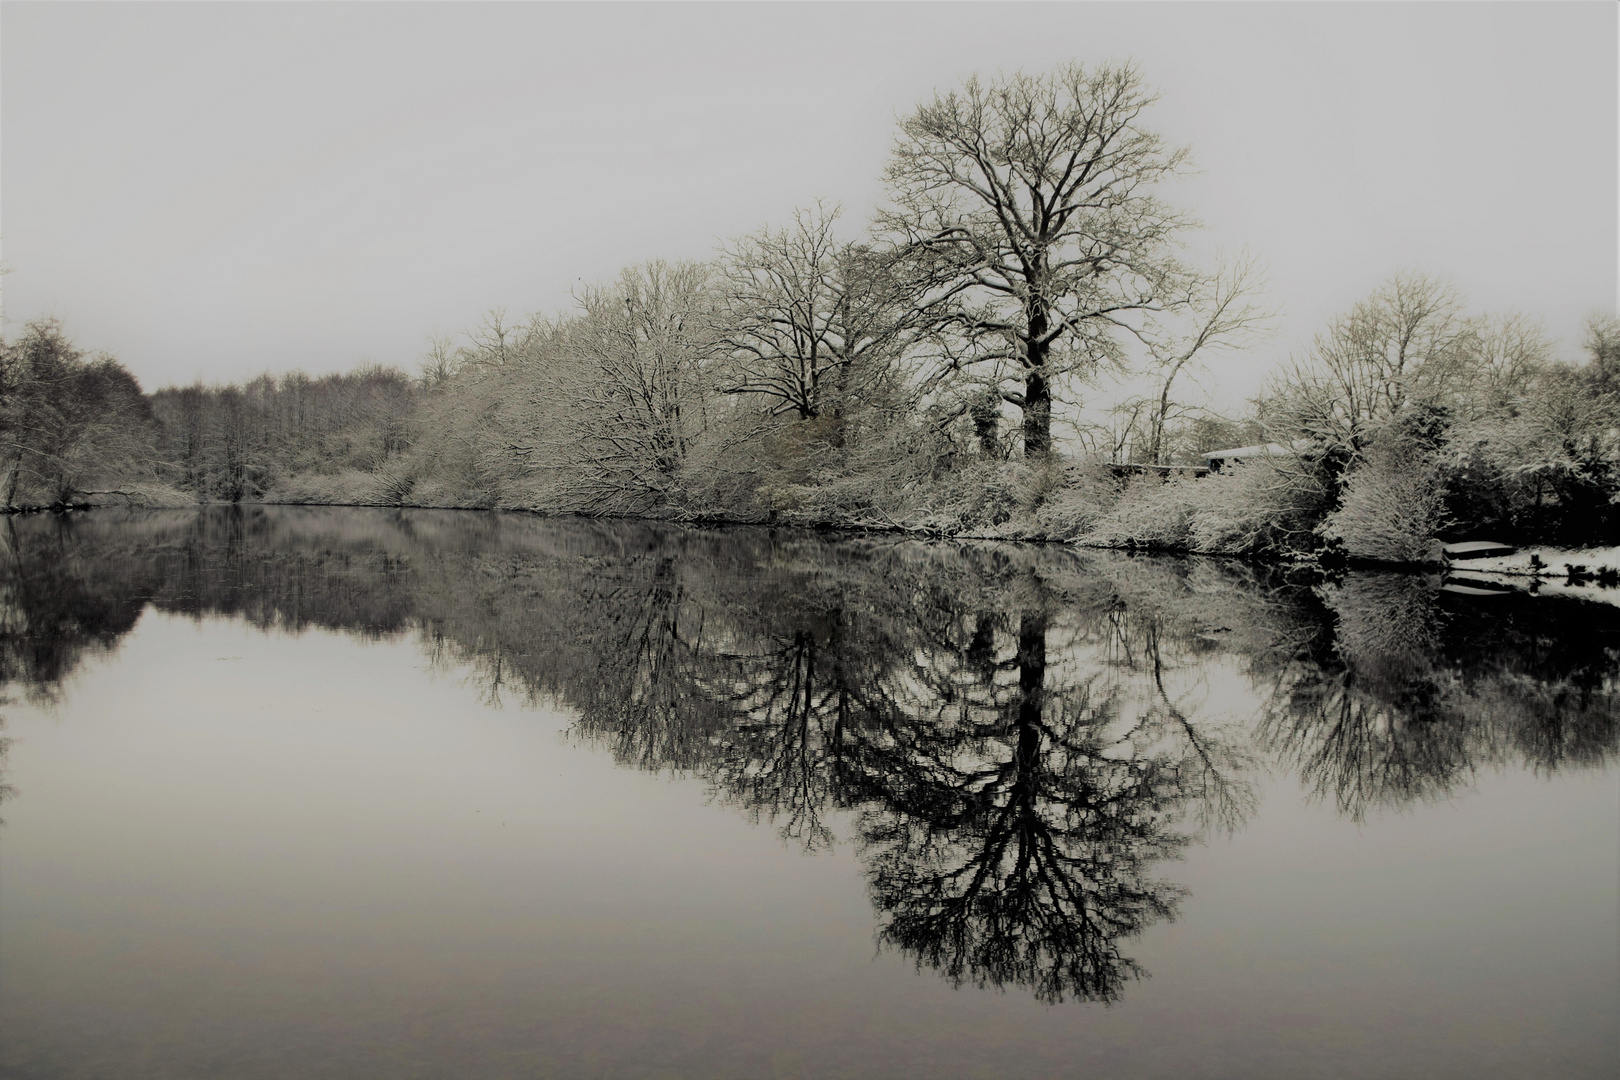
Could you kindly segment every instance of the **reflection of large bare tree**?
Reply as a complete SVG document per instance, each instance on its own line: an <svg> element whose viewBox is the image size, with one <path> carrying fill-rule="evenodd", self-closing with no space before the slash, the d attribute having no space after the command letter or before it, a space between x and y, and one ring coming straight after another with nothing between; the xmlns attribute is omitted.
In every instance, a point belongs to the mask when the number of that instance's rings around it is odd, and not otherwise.
<svg viewBox="0 0 1620 1080"><path fill-rule="evenodd" d="M1026 985L1044 1000L1113 1000L1139 969L1121 950L1122 940L1173 914L1181 890L1150 878L1153 864L1174 854L1188 839L1173 828L1173 811L1184 799L1175 764L1167 756L1130 753L1132 731L1119 731L1111 701L1093 699L1093 685L1047 686L1047 617L1037 612L1020 617L1016 647L1017 689L953 722L894 726L864 756L869 807L860 818L860 836L874 900L882 916L880 938L953 980L993 986Z"/></svg>
<svg viewBox="0 0 1620 1080"><path fill-rule="evenodd" d="M716 742L713 759L706 772L716 790L757 817L763 813L780 822L783 836L800 841L808 851L830 846L834 836L825 822L826 810L844 804L846 750L857 693L846 680L836 637L829 644L819 641L813 629L800 629L784 639L769 639L759 651L720 655L721 675L706 680L706 688L738 718Z"/></svg>
<svg viewBox="0 0 1620 1080"><path fill-rule="evenodd" d="M633 572L627 560L599 572L636 585L595 591L593 624L619 628L595 640L598 669L569 699L582 712L576 727L642 767L683 769L703 776L719 798L779 825L783 834L814 850L834 841L829 811L853 809L885 941L956 980L1028 985L1045 998L1114 999L1137 968L1121 950L1123 940L1173 912L1180 890L1152 878L1152 867L1188 841L1177 825L1208 791L1243 787L1224 767L1235 758L1170 698L1162 678L1167 648L1152 620L1067 620L1061 633L1049 627L1050 589L1026 567L994 559L961 589L931 566L887 558L857 577L775 546L756 557L768 573L687 582L671 562ZM1065 656L1123 631L1163 705L1121 716L1118 690L1096 670L1077 682L1048 670L1049 639Z"/></svg>
<svg viewBox="0 0 1620 1080"><path fill-rule="evenodd" d="M80 520L7 520L0 552L0 682L47 697L85 653L113 647L148 603L184 615L235 614L263 627L322 626L375 637L415 630L435 662L469 672L492 705L508 696L566 706L574 735L608 747L628 766L702 776L715 796L816 850L848 822L866 868L882 941L956 981L1029 987L1043 999L1114 999L1138 970L1125 951L1129 937L1174 914L1182 892L1154 875L1201 828L1236 828L1252 809L1256 746L1351 816L1453 791L1484 764L1514 761L1544 772L1612 761L1620 744L1620 614L1527 597L1464 611L1420 579L1353 575L1338 586L1307 588L1247 567L1000 545L956 545L748 530L709 532L654 525L421 512L223 508L192 513L90 515ZM1223 663L1259 690L1259 725L1212 712L1207 674Z"/></svg>

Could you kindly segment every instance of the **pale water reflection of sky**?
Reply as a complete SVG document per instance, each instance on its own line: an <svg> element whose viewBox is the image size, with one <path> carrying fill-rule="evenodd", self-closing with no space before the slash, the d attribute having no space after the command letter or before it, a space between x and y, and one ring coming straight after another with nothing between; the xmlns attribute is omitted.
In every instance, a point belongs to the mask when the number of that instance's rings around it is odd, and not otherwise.
<svg viewBox="0 0 1620 1080"><path fill-rule="evenodd" d="M45 313L61 315L84 345L117 352L149 388L196 379L232 380L299 367L322 373L367 359L414 368L429 331L466 328L488 307L552 311L568 306L571 289L648 258L707 258L717 240L780 221L818 196L844 203L857 223L875 203L896 117L972 72L1133 56L1164 97L1150 124L1194 150L1199 170L1167 194L1206 220L1203 248L1250 246L1268 266L1283 320L1271 344L1214 372L1218 406L1241 404L1267 369L1397 268L1449 276L1481 308L1541 315L1573 356L1586 312L1616 301L1616 5L1593 3L1302 4L128 5L7 3L3 8L4 252L8 328Z"/></svg>
<svg viewBox="0 0 1620 1080"><path fill-rule="evenodd" d="M1043 1006L1026 991L954 990L935 972L873 947L874 917L856 851L808 855L706 795L703 783L616 767L605 750L565 738L568 716L512 703L493 711L460 669L432 669L410 636L369 643L325 631L269 635L222 617L195 621L149 610L112 655L83 664L55 708L8 707L13 799L0 829L0 1039L9 1057L69 1074L196 1075L226 1060L233 1076L356 1075L1120 1076L1577 1077L1602 1075L1614 1052L1620 816L1613 770L1483 772L1475 788L1447 802L1373 814L1361 825L1306 799L1286 772L1264 782L1258 815L1234 836L1194 846L1161 875L1192 889L1177 922L1156 925L1127 946L1153 977L1127 986L1121 1004Z"/></svg>

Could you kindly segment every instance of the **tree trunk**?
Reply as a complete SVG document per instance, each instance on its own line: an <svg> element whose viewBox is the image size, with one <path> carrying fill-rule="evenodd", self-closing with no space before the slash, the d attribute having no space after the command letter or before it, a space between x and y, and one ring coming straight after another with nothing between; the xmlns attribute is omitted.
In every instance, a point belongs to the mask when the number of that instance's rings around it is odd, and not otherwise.
<svg viewBox="0 0 1620 1080"><path fill-rule="evenodd" d="M1027 310L1028 334L1025 340L1025 353L1026 371L1023 410L1023 434L1025 459L1047 458L1051 451L1051 390L1046 368L1048 345L1042 341L1049 327L1048 311L1037 303L1032 303Z"/></svg>
<svg viewBox="0 0 1620 1080"><path fill-rule="evenodd" d="M1051 391L1043 367L1033 367L1027 372L1025 385L1022 424L1025 459L1045 458L1051 454Z"/></svg>
<svg viewBox="0 0 1620 1080"><path fill-rule="evenodd" d="M20 473L20 457L7 463L4 479L0 483L0 509L7 510L13 509L17 484Z"/></svg>
<svg viewBox="0 0 1620 1080"><path fill-rule="evenodd" d="M1001 398L997 392L991 390L973 400L969 410L981 452L988 457L998 456L1000 452L999 429Z"/></svg>
<svg viewBox="0 0 1620 1080"><path fill-rule="evenodd" d="M1019 720L1021 729L1037 730L1044 710L1044 689L1047 659L1046 641L1047 617L1042 611L1023 614L1020 621L1017 660L1020 677L1020 692Z"/></svg>

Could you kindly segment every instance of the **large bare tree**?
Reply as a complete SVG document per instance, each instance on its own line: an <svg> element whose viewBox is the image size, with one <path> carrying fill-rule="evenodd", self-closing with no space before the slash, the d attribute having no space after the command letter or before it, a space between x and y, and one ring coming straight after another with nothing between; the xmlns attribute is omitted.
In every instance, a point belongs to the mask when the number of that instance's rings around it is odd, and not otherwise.
<svg viewBox="0 0 1620 1080"><path fill-rule="evenodd" d="M770 400L773 414L796 413L801 420L821 416L835 397L857 393L883 375L896 345L917 322L904 286L887 264L859 245L838 240L834 229L840 209L820 204L795 213L791 227L763 230L725 246L721 263L725 310L716 344L724 359L720 388L723 393L760 395Z"/></svg>
<svg viewBox="0 0 1620 1080"><path fill-rule="evenodd" d="M1021 408L1025 456L1049 454L1054 381L1122 356L1134 313L1158 311L1175 302L1183 277L1172 242L1188 221L1153 195L1156 183L1177 173L1186 155L1140 125L1141 114L1155 99L1130 63L1087 67L1072 63L1044 76L1015 74L986 81L971 77L960 90L937 96L903 121L886 176L894 202L879 223L901 249L911 253L927 271L934 304L954 300L948 320L960 343L947 357L948 368L981 364L1003 399Z"/></svg>
<svg viewBox="0 0 1620 1080"><path fill-rule="evenodd" d="M59 320L46 318L29 323L18 340L0 346L0 510L12 510L19 500L28 505L64 504L89 491L88 485L131 475L147 475L151 465L151 409L135 378L115 359L105 354L87 356L67 339Z"/></svg>

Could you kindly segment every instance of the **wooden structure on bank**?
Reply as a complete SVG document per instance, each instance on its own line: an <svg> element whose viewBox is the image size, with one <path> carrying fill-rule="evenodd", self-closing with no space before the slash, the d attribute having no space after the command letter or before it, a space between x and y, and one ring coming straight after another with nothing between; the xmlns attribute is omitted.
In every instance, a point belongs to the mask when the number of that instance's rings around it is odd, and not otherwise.
<svg viewBox="0 0 1620 1080"><path fill-rule="evenodd" d="M1514 554L1517 549L1512 545L1491 541L1469 541L1442 545L1442 550L1446 559L1450 561L1506 556Z"/></svg>
<svg viewBox="0 0 1620 1080"><path fill-rule="evenodd" d="M1140 463L1128 463L1112 462L1108 466L1116 477L1147 474L1159 476L1163 480L1175 475L1188 474L1198 478L1204 475L1209 471L1206 466L1164 465Z"/></svg>
<svg viewBox="0 0 1620 1080"><path fill-rule="evenodd" d="M1278 456L1295 457L1298 451L1290 447L1275 443L1211 451L1203 454L1208 472L1220 472L1225 466L1239 464L1245 461Z"/></svg>
<svg viewBox="0 0 1620 1080"><path fill-rule="evenodd" d="M1278 457L1296 458L1309 444L1301 441L1292 447L1273 443L1210 451L1203 454L1205 465L1170 465L1114 462L1109 465L1115 476L1122 477L1131 475L1152 474L1165 479L1180 474L1202 477L1208 474L1221 472L1224 467L1258 459Z"/></svg>

